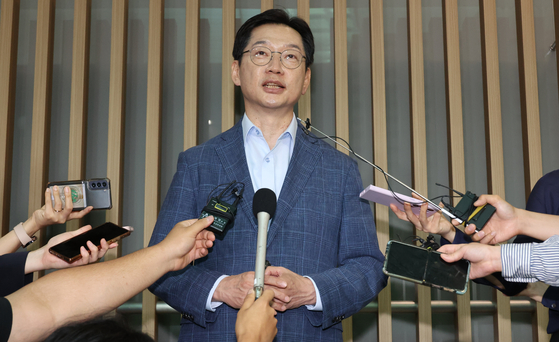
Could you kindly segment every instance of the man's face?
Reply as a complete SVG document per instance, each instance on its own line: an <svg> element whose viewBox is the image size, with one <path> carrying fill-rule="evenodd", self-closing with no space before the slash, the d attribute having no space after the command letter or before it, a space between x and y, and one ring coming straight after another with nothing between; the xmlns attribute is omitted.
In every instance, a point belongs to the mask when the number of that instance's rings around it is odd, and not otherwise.
<svg viewBox="0 0 559 342"><path fill-rule="evenodd" d="M269 112L273 110L292 112L294 107L301 95L305 93L310 83L310 69L306 69L304 59L299 67L292 69L286 68L280 61L280 54L274 53L271 61L267 65L259 66L251 61L249 52L243 54L241 65L238 61L234 61L232 67L232 79L236 86L240 86L243 94L247 113ZM251 37L245 50L250 50L255 47L262 46L266 47L273 51L283 52L288 49L295 49L305 55L302 39L298 32L288 26L275 24L266 24L253 29Z"/></svg>

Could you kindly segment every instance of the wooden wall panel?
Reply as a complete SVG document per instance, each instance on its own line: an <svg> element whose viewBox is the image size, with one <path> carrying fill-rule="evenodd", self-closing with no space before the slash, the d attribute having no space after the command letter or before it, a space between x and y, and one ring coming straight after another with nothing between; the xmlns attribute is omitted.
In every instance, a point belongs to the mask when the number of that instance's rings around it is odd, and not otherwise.
<svg viewBox="0 0 559 342"><path fill-rule="evenodd" d="M336 128L336 135L344 140L349 141L349 118L348 114L349 110L348 97L348 82L347 31L347 7L346 0L334 1L334 11L333 16L334 20L334 53L335 91L335 106ZM343 333L343 338L345 342L353 341L353 334L352 317L348 317L342 321ZM347 150L337 146L338 150L348 154Z"/></svg>
<svg viewBox="0 0 559 342"><path fill-rule="evenodd" d="M69 144L68 180L78 180L85 179L86 153L88 94L89 66L90 34L91 0L74 0L74 7L72 70L70 108L70 121ZM67 231L72 231L78 229L81 225L79 220L73 220L66 223L66 227Z"/></svg>
<svg viewBox="0 0 559 342"><path fill-rule="evenodd" d="M482 72L484 95L487 167L488 171L488 192L499 195L505 198L504 171L500 95L499 66L497 32L497 25L496 4L494 0L480 0L480 17L482 52ZM494 289L494 299L497 305L497 311L494 317L494 325L495 341L511 341L510 299Z"/></svg>
<svg viewBox="0 0 559 342"><path fill-rule="evenodd" d="M298 103L298 117L305 121L307 118L311 121L311 86L310 84L305 95L301 96ZM297 0L297 16L304 20L310 25L310 0ZM311 81L312 79L312 73L311 75Z"/></svg>
<svg viewBox="0 0 559 342"><path fill-rule="evenodd" d="M151 0L149 7L148 67L147 74L146 137L145 176L144 219L144 248L148 245L156 222L159 209L160 188L161 134L161 106L163 62L163 36L164 0ZM142 331L155 338L157 337L156 297L147 290L143 291Z"/></svg>
<svg viewBox="0 0 559 342"><path fill-rule="evenodd" d="M275 8L274 7L274 1L272 0L261 0L261 12L263 12L267 10Z"/></svg>
<svg viewBox="0 0 559 342"><path fill-rule="evenodd" d="M55 0L37 1L37 18L29 195L29 215L42 205L48 171ZM123 173L127 60L128 0L114 0L112 10L111 53L107 171L113 190L113 209L107 212L107 220L122 224ZM149 11L149 37L144 217L144 245L148 244L158 214L161 185L151 180L160 178L162 65L164 0L151 0ZM12 159L12 149L19 8L19 0L2 0L0 15L0 118L0 183L0 219L3 235L8 230ZM499 65L495 0L480 0L480 11L485 119L489 192L505 196L503 146L500 98ZM516 0L517 29L525 162L526 194L542 174L542 170L533 5L533 0ZM71 103L68 178L84 178L87 109L91 0L75 0ZM462 113L458 11L458 0L442 0L444 43L445 77L449 143L450 182L453 188L465 188L464 143ZM427 193L426 145L422 10L420 1L408 1L409 88L414 187L421 193ZM387 126L384 48L383 0L370 0L371 68L374 162L385 170L387 166ZM184 149L195 146L197 141L200 0L188 0L186 7ZM334 36L336 135L349 140L348 103L347 8L346 0L332 1L334 14ZM431 301L430 288L418 287L418 302L405 303L407 312L418 312L418 341L432 341L432 312L443 306L456 311L459 341L472 341L471 308L482 306L493 309L493 302L470 303L468 296L458 296L456 302ZM235 90L230 75L235 28L235 0L223 0L222 81L222 129L226 130L234 124ZM391 302L390 284L378 297L378 317L378 341L392 341L392 310L401 312L402 303ZM511 341L511 301L506 297L495 291L495 341ZM145 332L156 337L157 331L155 296L146 291L143 295L142 310L142 323ZM376 205L375 210L379 244L382 251L389 238L388 207ZM538 341L547 341L545 330L547 311L539 304L536 311L537 324L534 330ZM299 115L303 120L311 116L310 89L298 104ZM309 23L310 17L310 0L297 0L297 14ZM351 318L344 321L344 341L353 341ZM261 0L261 11L273 7L273 0ZM555 18L559 20L559 0L554 0ZM38 235L40 242L32 245L32 249L40 247L44 239L44 232ZM376 185L386 187L384 178L376 176ZM110 251L105 259L117 258L119 251ZM524 303L523 309L535 310ZM555 26L559 36L559 24Z"/></svg>
<svg viewBox="0 0 559 342"><path fill-rule="evenodd" d="M420 193L427 194L426 138L424 74L422 12L420 1L408 0L407 4L408 10L408 48L409 70L410 115L412 143L412 160L413 188ZM431 289L424 286L417 286L418 313L418 342L432 341ZM417 230L416 229L415 234L425 238L427 234Z"/></svg>
<svg viewBox="0 0 559 342"><path fill-rule="evenodd" d="M462 97L461 80L459 38L458 5L458 0L443 0L443 26L444 46L445 68L445 93L446 97L448 144L449 160L450 187L457 189L466 189L465 176L464 143L462 108ZM456 325L458 326L457 333L458 341L472 341L472 332L470 302L470 289L469 287L466 295L456 295L457 309ZM455 206L459 202L455 199Z"/></svg>
<svg viewBox="0 0 559 342"><path fill-rule="evenodd" d="M32 120L30 178L29 186L28 211L29 216L44 204L44 191L47 181L49 156L52 83L54 31L55 0L50 0L38 1L37 16L37 24L35 52L35 66L33 96L33 115ZM34 250L39 248L45 243L45 229L36 233L37 241L29 246L27 250ZM36 272L34 278L36 279L42 272Z"/></svg>
<svg viewBox="0 0 559 342"><path fill-rule="evenodd" d="M383 0L371 0L369 4L370 13L371 61L372 114L373 118L373 149L374 163L384 170L388 169L386 101L384 40ZM377 299L378 303L378 341L392 341L391 283L389 278L387 285L379 295ZM389 207L375 203L375 221L379 246L380 250L384 253L387 244L389 240ZM387 188L387 183L385 179L380 173L376 173L374 178L376 186Z"/></svg>
<svg viewBox="0 0 559 342"><path fill-rule="evenodd" d="M19 13L20 4L19 0L5 0L1 2L0 15L0 53L0 193L0 236L7 234L9 230L10 196L11 192L14 118L17 61L18 39Z"/></svg>
<svg viewBox="0 0 559 342"><path fill-rule="evenodd" d="M539 105L536 51L533 0L515 0L516 14L517 40L520 88L520 96L523 136L525 191L527 199L536 182L543 175ZM538 341L543 342L549 339L546 329L548 321L548 310L543 305L539 304L536 312L534 334Z"/></svg>
<svg viewBox="0 0 559 342"><path fill-rule="evenodd" d="M106 220L122 226L122 218L124 161L125 114L126 102L126 84L128 33L128 0L113 0L112 7L111 36L111 44L109 92L108 133L107 168L107 176L111 182L111 191L113 208L106 213ZM112 259L117 257L118 252L109 251L105 259Z"/></svg>
<svg viewBox="0 0 559 342"><path fill-rule="evenodd" d="M559 37L559 0L553 0L554 17L555 31L555 38L556 36L555 44L557 44L557 37ZM558 84L559 82L559 58L556 57L557 69L557 74ZM555 51L558 51L557 47L556 45Z"/></svg>
<svg viewBox="0 0 559 342"><path fill-rule="evenodd" d="M231 68L233 61L232 52L236 30L235 25L236 10L235 9L235 0L223 0L222 13L222 94L221 98L222 104L222 131L225 131L234 125L234 100L235 87L231 79Z"/></svg>
<svg viewBox="0 0 559 342"><path fill-rule="evenodd" d="M537 67L533 4L533 0L515 0L516 10L517 40L520 87L520 96L522 119L523 137L525 176L525 184L526 194L529 194L536 182L542 175L541 144L537 72Z"/></svg>
<svg viewBox="0 0 559 342"><path fill-rule="evenodd" d="M186 1L186 16L185 69L185 76L184 135L184 150L197 145L198 115L198 95L199 73L199 33L200 11L200 0Z"/></svg>

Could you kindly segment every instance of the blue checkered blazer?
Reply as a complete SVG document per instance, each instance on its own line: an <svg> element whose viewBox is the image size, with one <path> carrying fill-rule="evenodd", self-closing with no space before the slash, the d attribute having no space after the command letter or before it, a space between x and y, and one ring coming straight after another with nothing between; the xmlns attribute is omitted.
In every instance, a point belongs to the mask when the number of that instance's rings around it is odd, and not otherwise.
<svg viewBox="0 0 559 342"><path fill-rule="evenodd" d="M379 250L373 218L369 203L359 198L362 184L356 162L324 142L306 134L298 129L293 153L267 239L267 259L272 265L284 267L298 274L311 277L320 291L323 305L323 312L309 311L305 306L277 314L278 330L277 341L342 341L341 320L357 312L377 296L386 284L386 277L381 270L385 258ZM239 205L234 224L221 239L217 239L208 256L181 271L168 273L151 286L150 290L182 314L180 336L180 341L235 341L235 325L237 310L223 304L214 312L206 311L206 299L216 279L222 275L234 275L254 270L257 234L257 222L252 212L253 189L244 151L240 120L234 127L205 143L180 153L177 169L156 223L150 245L160 242L177 222L198 217L207 202L209 193L218 185L236 180L245 184L244 196Z"/></svg>

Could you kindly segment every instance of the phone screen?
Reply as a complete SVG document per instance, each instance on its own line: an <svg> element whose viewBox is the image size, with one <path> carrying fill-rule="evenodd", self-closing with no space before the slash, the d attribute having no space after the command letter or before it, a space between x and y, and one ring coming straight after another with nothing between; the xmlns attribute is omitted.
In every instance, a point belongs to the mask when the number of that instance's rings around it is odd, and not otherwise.
<svg viewBox="0 0 559 342"><path fill-rule="evenodd" d="M441 253L416 246L395 241L389 241L387 248L386 257L383 271L388 275L425 285L436 287L445 290L453 292L462 293L466 292L469 272L469 262L463 259L453 263L446 263L440 256Z"/></svg>
<svg viewBox="0 0 559 342"><path fill-rule="evenodd" d="M72 238L54 246L49 249L49 252L70 263L81 258L80 247L83 246L89 251L89 249L86 244L88 240L90 241L95 245L99 247L103 238L109 243L113 242L123 237L128 236L132 231L121 227L120 227L110 222L107 222L102 225Z"/></svg>

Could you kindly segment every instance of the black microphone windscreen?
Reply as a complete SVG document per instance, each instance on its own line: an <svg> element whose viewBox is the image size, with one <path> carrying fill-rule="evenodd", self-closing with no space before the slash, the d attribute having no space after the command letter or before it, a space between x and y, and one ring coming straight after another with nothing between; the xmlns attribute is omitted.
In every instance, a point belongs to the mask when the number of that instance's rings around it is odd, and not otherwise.
<svg viewBox="0 0 559 342"><path fill-rule="evenodd" d="M253 212L256 217L259 212L266 212L272 217L274 216L276 208L276 197L275 193L271 190L267 188L260 188L255 194L253 200Z"/></svg>

